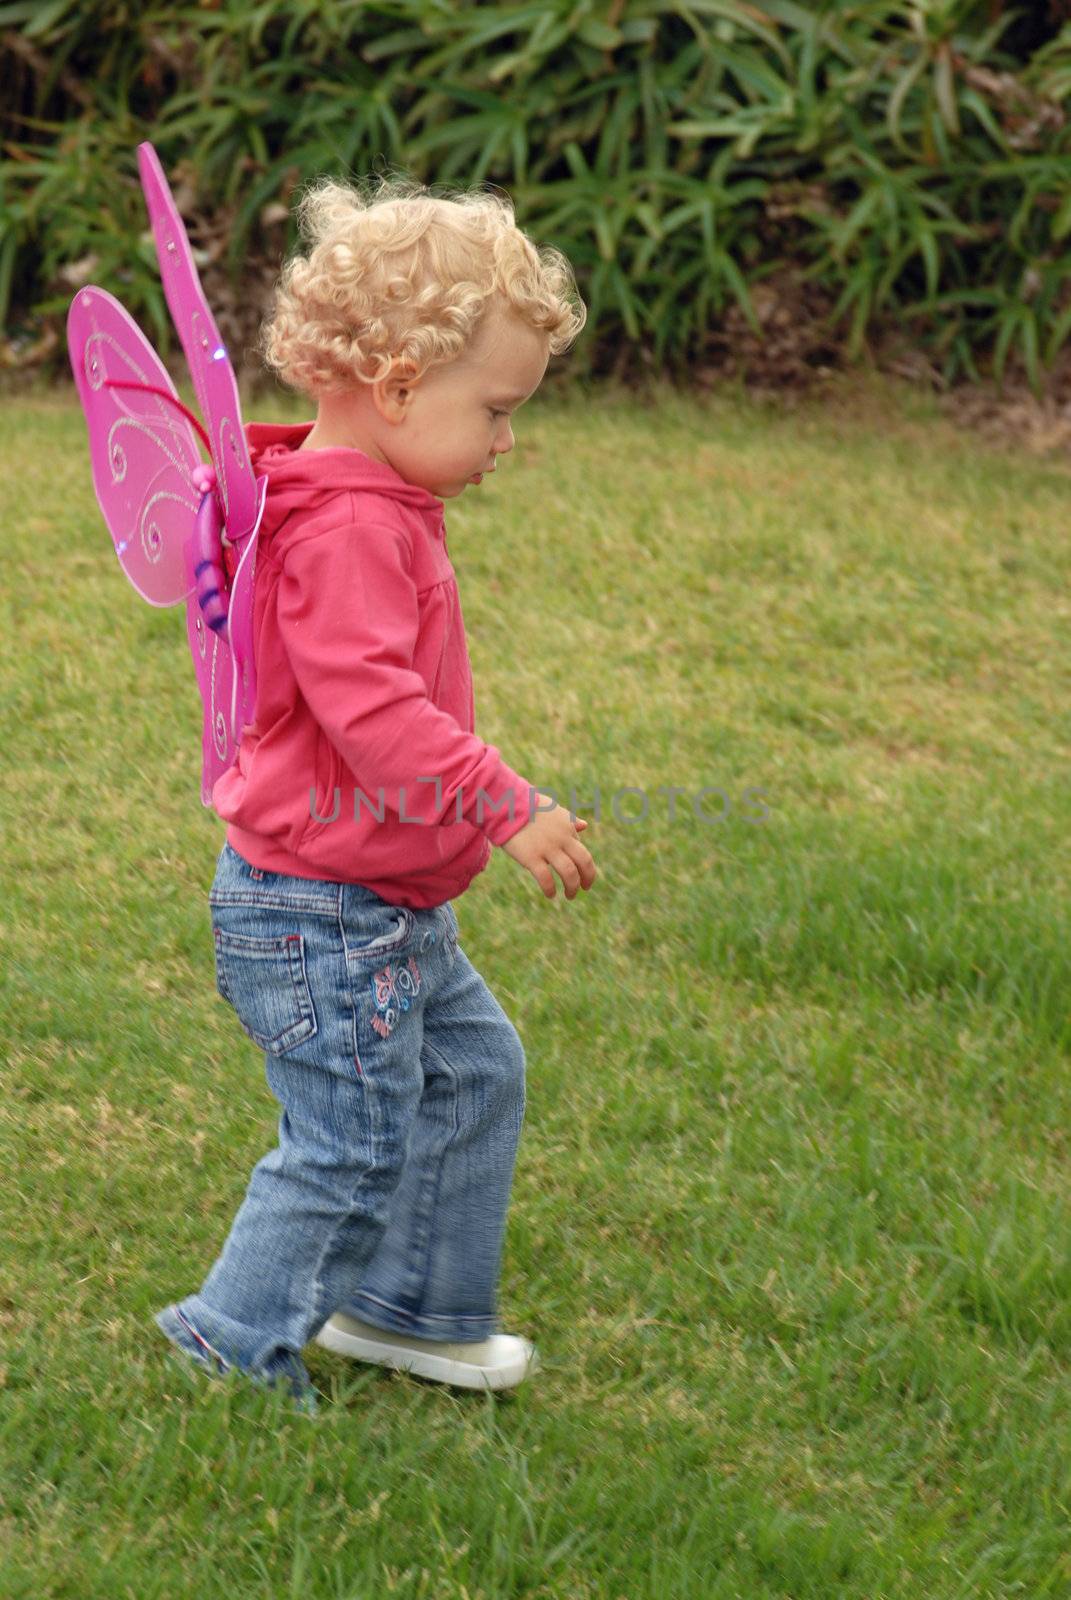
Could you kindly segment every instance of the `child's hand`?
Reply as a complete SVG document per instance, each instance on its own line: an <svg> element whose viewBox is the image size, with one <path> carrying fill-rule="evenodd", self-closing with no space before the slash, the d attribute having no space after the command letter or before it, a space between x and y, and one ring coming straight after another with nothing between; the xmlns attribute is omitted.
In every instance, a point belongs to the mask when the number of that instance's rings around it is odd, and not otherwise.
<svg viewBox="0 0 1071 1600"><path fill-rule="evenodd" d="M580 841L578 831L587 828L588 822L578 816L575 826L568 810L556 804L552 808L538 811L530 822L510 838L501 848L531 872L547 897L554 898L556 893L553 871L561 878L567 900L573 900L580 887L589 890L597 874L592 856ZM550 796L538 793L539 803L551 800Z"/></svg>

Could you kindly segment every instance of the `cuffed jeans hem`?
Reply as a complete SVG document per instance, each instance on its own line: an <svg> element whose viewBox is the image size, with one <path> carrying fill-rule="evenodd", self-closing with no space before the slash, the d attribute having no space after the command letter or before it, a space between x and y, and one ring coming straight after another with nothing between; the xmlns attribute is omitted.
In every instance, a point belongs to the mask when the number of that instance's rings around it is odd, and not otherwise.
<svg viewBox="0 0 1071 1600"><path fill-rule="evenodd" d="M316 1391L307 1369L299 1356L290 1350L279 1350L263 1368L246 1367L222 1353L206 1339L180 1304L172 1304L154 1314L153 1321L177 1349L214 1378L221 1378L233 1373L246 1378L257 1386L286 1388L301 1410L309 1414L317 1414Z"/></svg>
<svg viewBox="0 0 1071 1600"><path fill-rule="evenodd" d="M398 1306L362 1292L337 1310L385 1330L431 1341L452 1342L481 1342L500 1331L496 1315L471 1315L438 1316L433 1314L416 1315Z"/></svg>

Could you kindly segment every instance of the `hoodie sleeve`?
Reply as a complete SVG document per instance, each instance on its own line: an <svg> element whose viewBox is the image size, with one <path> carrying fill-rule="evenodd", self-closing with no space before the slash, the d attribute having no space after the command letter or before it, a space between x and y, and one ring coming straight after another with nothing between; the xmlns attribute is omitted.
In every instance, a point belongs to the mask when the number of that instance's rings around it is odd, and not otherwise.
<svg viewBox="0 0 1071 1600"><path fill-rule="evenodd" d="M294 543L286 552L278 587L278 626L299 687L312 715L355 776L371 804L378 806L381 787L386 808L413 821L442 825L464 820L481 830L495 846L504 844L529 822L529 783L503 761L496 747L483 742L430 700L423 677L413 668L418 630L418 592L410 574L410 546L403 528L363 523L329 529Z"/></svg>

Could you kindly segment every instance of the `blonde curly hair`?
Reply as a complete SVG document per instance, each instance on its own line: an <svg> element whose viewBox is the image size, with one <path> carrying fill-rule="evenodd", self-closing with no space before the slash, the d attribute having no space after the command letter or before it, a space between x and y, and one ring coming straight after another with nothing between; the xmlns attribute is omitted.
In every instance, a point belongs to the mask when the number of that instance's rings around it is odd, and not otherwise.
<svg viewBox="0 0 1071 1600"><path fill-rule="evenodd" d="M551 356L569 349L588 317L567 258L554 246L537 247L515 223L513 203L502 193L455 189L441 196L408 175L349 184L328 178L315 181L298 202L299 229L312 248L287 260L275 288L274 305L260 332L259 353L286 385L314 398L388 376L396 364L412 363L413 382L431 368L458 359L477 333L494 297L509 307L533 328L547 331Z"/></svg>

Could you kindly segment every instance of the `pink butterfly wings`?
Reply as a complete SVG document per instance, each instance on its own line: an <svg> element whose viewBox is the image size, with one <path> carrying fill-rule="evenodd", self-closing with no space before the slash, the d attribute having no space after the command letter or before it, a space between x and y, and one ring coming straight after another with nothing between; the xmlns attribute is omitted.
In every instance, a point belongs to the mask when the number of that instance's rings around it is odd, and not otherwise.
<svg viewBox="0 0 1071 1600"><path fill-rule="evenodd" d="M123 570L143 598L158 606L187 601L187 635L203 706L201 799L209 807L214 783L235 761L244 725L252 719L257 695L252 626L257 534L268 482L253 473L243 428L234 372L203 294L183 225L152 145L138 147L139 166L168 304L186 357L206 428L186 410L156 353L122 305L100 287L88 286L75 296L68 317L69 354L88 429L95 491ZM218 527L224 545L235 546L229 595L213 594L213 579L203 558ZM212 472L201 464L195 435L202 437L212 458Z"/></svg>

